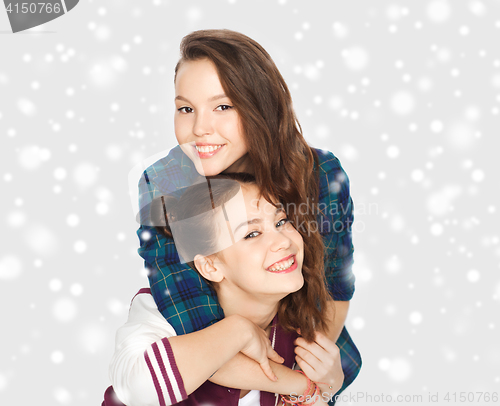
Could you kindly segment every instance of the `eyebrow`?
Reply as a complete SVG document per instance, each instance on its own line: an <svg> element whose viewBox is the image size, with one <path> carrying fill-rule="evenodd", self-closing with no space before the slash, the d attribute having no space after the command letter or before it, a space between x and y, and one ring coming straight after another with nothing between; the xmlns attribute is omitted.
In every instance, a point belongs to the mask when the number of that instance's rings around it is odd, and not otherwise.
<svg viewBox="0 0 500 406"><path fill-rule="evenodd" d="M258 224L262 223L262 219L260 218L255 218L253 219L252 219L242 223L235 228L234 233L241 227L248 224L248 225L253 224ZM276 217L279 213L284 212L284 210L280 208L277 208L275 211L274 216Z"/></svg>
<svg viewBox="0 0 500 406"><path fill-rule="evenodd" d="M224 98L228 97L224 94L218 94L220 95L216 95L208 99L207 101L210 102L223 98ZM174 99L177 100L181 100L190 103L190 101L186 98L180 95L179 95Z"/></svg>

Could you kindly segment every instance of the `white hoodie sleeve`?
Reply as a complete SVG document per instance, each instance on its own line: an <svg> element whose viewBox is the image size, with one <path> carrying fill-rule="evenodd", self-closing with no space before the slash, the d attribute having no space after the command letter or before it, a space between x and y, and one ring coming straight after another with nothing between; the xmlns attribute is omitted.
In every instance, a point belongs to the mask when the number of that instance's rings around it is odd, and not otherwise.
<svg viewBox="0 0 500 406"><path fill-rule="evenodd" d="M148 406L171 405L179 402L187 398L182 379L177 367L174 356L167 338L177 335L175 331L158 310L153 298L150 293L140 293L134 298L130 308L128 321L116 332L115 351L111 361L109 372L112 385L118 398L127 406Z"/></svg>

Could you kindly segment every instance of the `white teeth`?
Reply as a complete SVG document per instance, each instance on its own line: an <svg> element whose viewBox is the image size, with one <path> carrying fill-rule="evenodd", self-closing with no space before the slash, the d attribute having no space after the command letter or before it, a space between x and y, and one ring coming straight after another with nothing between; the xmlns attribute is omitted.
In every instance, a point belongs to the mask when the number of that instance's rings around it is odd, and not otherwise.
<svg viewBox="0 0 500 406"><path fill-rule="evenodd" d="M269 269L269 271L274 272L281 271L290 268L294 263L294 259L292 258L288 260L281 263L280 264L279 266L274 266L274 267Z"/></svg>
<svg viewBox="0 0 500 406"><path fill-rule="evenodd" d="M198 152L205 153L213 152L223 146L224 145L217 145L215 146L195 146Z"/></svg>

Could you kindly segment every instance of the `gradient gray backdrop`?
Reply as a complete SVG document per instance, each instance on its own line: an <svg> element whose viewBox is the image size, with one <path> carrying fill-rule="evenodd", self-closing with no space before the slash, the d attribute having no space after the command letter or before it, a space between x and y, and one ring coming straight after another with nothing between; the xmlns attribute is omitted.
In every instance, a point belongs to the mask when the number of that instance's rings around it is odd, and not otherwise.
<svg viewBox="0 0 500 406"><path fill-rule="evenodd" d="M132 200L141 166L154 155L175 145L173 130L173 74L181 38L194 29L227 28L241 31L261 43L274 59L292 91L295 109L309 144L336 153L349 176L356 211L354 229L356 290L346 324L364 359L362 371L345 395L370 396L405 395L404 404L428 404L428 394L439 394L439 404L459 404L458 392L500 392L500 312L498 168L500 81L500 1L459 0L241 1L114 0L80 2L70 13L28 32L11 34L6 12L0 11L0 160L2 248L0 252L1 343L0 358L0 405L99 405L108 382L107 367L113 351L115 330L126 320L129 301L138 289L149 285L139 256ZM442 400L447 392L457 392L457 402ZM374 404L366 399L338 404ZM422 394L424 403L412 398Z"/></svg>

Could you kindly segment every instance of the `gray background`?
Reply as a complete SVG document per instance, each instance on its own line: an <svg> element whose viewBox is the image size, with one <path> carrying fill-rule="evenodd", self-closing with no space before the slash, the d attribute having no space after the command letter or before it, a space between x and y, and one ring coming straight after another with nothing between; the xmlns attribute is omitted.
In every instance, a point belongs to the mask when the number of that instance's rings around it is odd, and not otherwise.
<svg viewBox="0 0 500 406"><path fill-rule="evenodd" d="M155 155L175 145L173 130L173 73L181 38L195 28L227 28L240 31L259 41L272 55L292 91L295 109L309 144L335 152L349 176L356 212L354 229L356 289L347 325L364 358L362 372L346 393L356 396L406 395L405 404L425 404L429 393L439 395L440 404L459 404L442 400L447 392L500 392L500 301L497 158L500 91L500 1L242 1L143 1L83 1L66 15L28 32L12 35L6 13L0 12L0 58L1 216L0 291L2 315L0 362L0 405L98 405L108 384L107 367L113 351L115 330L125 321L130 300L137 290L148 285L138 247L132 202L140 168ZM374 398L371 402L361 399L353 404L385 403ZM423 403L410 398L422 393Z"/></svg>

